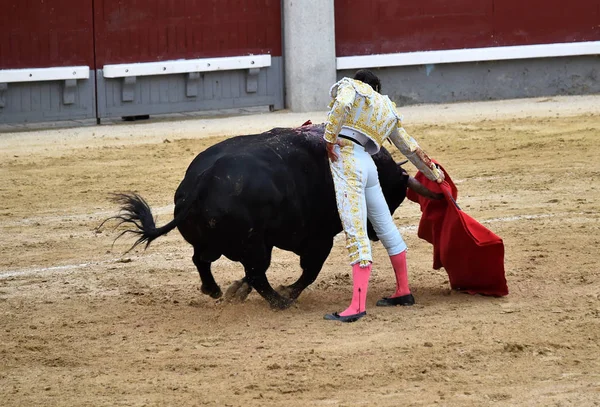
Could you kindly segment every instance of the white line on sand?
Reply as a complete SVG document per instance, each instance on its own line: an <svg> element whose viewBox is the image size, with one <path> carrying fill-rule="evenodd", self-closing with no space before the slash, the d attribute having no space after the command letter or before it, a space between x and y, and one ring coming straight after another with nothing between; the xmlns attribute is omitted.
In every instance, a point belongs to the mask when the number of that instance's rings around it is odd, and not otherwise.
<svg viewBox="0 0 600 407"><path fill-rule="evenodd" d="M28 275L42 274L48 272L60 272L78 269L99 265L113 263L120 259L112 259L110 260L102 261L85 263L70 265L55 266L39 268L24 269L18 270L11 270L6 272L0 273L0 279L4 279L14 277Z"/></svg>

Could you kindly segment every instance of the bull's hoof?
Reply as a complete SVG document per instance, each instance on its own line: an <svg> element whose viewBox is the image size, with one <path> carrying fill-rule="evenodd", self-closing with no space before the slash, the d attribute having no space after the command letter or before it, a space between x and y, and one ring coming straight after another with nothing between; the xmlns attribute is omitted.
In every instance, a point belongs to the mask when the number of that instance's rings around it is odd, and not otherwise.
<svg viewBox="0 0 600 407"><path fill-rule="evenodd" d="M298 297L297 296L295 292L294 289L289 286L279 285L281 286L277 287L275 291L280 295L288 299L294 300Z"/></svg>
<svg viewBox="0 0 600 407"><path fill-rule="evenodd" d="M252 288L244 279L240 280L234 281L226 291L225 294L225 300L232 302L243 302L247 298L249 294L252 290Z"/></svg>
<svg viewBox="0 0 600 407"><path fill-rule="evenodd" d="M275 299L269 302L272 309L280 310L284 310L290 307L294 302L293 300L284 297L280 297L282 298Z"/></svg>
<svg viewBox="0 0 600 407"><path fill-rule="evenodd" d="M221 287L216 286L215 288L211 289L208 288L203 285L201 285L201 291L203 294L208 295L212 298L216 299L220 298L223 294L223 293L220 288Z"/></svg>

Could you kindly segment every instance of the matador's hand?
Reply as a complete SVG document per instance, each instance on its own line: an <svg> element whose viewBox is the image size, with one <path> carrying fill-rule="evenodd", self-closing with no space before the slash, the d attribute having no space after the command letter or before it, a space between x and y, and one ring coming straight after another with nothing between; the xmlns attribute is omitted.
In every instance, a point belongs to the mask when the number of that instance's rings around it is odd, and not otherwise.
<svg viewBox="0 0 600 407"><path fill-rule="evenodd" d="M438 179L435 181L439 184L443 183L445 179L445 176L443 171L440 167L439 165L435 164L434 165L437 170L438 174Z"/></svg>
<svg viewBox="0 0 600 407"><path fill-rule="evenodd" d="M326 142L326 146L327 152L328 157L331 162L335 162L338 160L338 156L334 149L336 143L332 143Z"/></svg>

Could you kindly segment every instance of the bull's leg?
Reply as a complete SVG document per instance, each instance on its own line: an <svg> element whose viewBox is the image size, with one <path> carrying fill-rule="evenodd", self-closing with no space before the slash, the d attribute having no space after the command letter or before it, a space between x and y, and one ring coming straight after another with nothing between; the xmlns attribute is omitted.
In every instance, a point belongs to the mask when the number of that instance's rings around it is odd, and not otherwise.
<svg viewBox="0 0 600 407"><path fill-rule="evenodd" d="M248 282L246 276L240 280L233 281L225 293L225 300L233 302L242 302L245 300L252 290L252 288Z"/></svg>
<svg viewBox="0 0 600 407"><path fill-rule="evenodd" d="M333 239L312 240L310 244L304 249L300 255L300 264L302 269L302 273L298 280L289 286L280 286L277 290L280 294L292 300L296 300L305 288L315 281L322 267L330 252L333 245Z"/></svg>
<svg viewBox="0 0 600 407"><path fill-rule="evenodd" d="M241 262L245 269L246 279L251 286L269 303L272 308L285 309L289 307L294 302L282 296L273 289L266 276L266 272L270 264L272 247L267 248L262 245L258 246L253 246L246 254Z"/></svg>
<svg viewBox="0 0 600 407"><path fill-rule="evenodd" d="M213 275L211 271L211 262L205 261L200 259L200 254L195 250L193 257L193 261L196 266L200 276L201 282L201 292L211 297L216 299L221 297L223 293L218 285L214 279Z"/></svg>

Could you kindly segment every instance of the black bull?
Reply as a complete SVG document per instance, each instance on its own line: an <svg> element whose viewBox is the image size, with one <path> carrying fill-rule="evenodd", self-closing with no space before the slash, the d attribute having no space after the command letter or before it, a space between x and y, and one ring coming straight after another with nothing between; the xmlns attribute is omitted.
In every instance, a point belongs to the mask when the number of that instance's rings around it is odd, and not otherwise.
<svg viewBox="0 0 600 407"><path fill-rule="evenodd" d="M150 244L153 240L177 227L184 239L194 247L193 261L199 272L202 292L214 298L222 297L222 292L211 273L211 263L223 255L233 261L242 262L246 276L232 285L226 294L244 299L253 288L275 308L286 308L315 280L332 248L334 238L342 229L336 206L333 184L323 139L322 126L304 126L298 129L276 128L261 134L235 137L216 144L201 153L193 160L175 194L174 220L161 227L156 228L150 206L137 194L115 194L116 201L122 205L120 214L111 218L136 227L125 231L140 235L133 247L142 243ZM432 198L439 198L416 181L383 149L373 157L378 170L381 186L391 213L395 211L406 196L407 187ZM266 272L270 264L273 246L299 254L302 274L293 284L274 290L267 280ZM369 223L369 237L377 238Z"/></svg>

